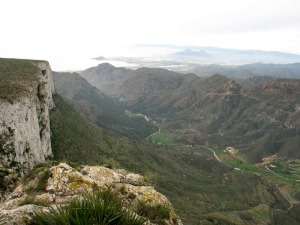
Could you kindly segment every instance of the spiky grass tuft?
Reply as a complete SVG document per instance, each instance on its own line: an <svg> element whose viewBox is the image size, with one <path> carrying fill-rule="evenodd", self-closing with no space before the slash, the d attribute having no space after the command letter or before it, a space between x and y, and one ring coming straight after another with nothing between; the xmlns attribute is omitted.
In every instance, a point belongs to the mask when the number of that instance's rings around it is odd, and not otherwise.
<svg viewBox="0 0 300 225"><path fill-rule="evenodd" d="M0 225L4 224L4 218L2 212L0 212Z"/></svg>
<svg viewBox="0 0 300 225"><path fill-rule="evenodd" d="M49 212L41 212L36 213L31 222L31 225L142 225L146 220L145 218L138 215L128 210L123 208L121 203L119 199L110 191L103 192L97 192L87 193L82 196L77 198L66 205L54 207L50 207Z"/></svg>

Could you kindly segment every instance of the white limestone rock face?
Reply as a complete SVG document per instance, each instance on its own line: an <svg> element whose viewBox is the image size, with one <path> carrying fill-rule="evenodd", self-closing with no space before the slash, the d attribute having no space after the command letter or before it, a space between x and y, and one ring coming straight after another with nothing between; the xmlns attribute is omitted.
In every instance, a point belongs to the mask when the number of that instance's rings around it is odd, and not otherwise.
<svg viewBox="0 0 300 225"><path fill-rule="evenodd" d="M23 170L26 169L31 168L38 162L46 161L46 158L52 155L50 136L50 128L49 109L54 107L52 96L54 92L54 88L51 69L48 62L42 61L34 62L38 68L38 81L31 82L28 86L28 93L25 94L15 99L11 102L0 99L0 168L11 168L17 165Z"/></svg>

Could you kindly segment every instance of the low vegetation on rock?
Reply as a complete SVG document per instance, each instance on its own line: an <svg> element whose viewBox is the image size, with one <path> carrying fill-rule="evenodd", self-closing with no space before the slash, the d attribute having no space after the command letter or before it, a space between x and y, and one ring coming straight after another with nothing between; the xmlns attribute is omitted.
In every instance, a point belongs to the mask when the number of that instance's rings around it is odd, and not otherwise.
<svg viewBox="0 0 300 225"><path fill-rule="evenodd" d="M42 211L35 213L30 225L58 225L62 224L67 225L79 224L108 225L141 225L148 220L147 219L123 207L121 202L119 198L112 192L108 190L103 192L96 192L86 193L79 197L64 205L59 205L55 207L50 207L48 211L44 212Z"/></svg>
<svg viewBox="0 0 300 225"><path fill-rule="evenodd" d="M0 207L3 216L2 220L4 225L14 224L27 225L62 225L84 224L107 225L140 225L147 221L165 225L180 225L181 221L176 215L173 207L167 198L152 187L145 184L144 179L141 175L130 173L122 169L111 169L100 166L81 166L77 169L72 167L65 163L48 162L48 163L39 164L9 196L7 196L6 200Z"/></svg>
<svg viewBox="0 0 300 225"><path fill-rule="evenodd" d="M37 72L37 68L34 64L34 62L39 62L37 61L18 59L14 59L0 58L0 99L4 99L12 102L13 99L22 95L28 90L28 88L33 82L38 80Z"/></svg>

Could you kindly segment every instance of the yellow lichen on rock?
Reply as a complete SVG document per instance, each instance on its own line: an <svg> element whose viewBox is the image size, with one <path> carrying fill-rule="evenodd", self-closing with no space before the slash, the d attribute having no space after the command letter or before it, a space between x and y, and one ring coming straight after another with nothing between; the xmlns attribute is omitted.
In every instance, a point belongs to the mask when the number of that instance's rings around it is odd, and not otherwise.
<svg viewBox="0 0 300 225"><path fill-rule="evenodd" d="M170 205L170 204L166 197L156 191L153 187L149 186L140 186L145 183L144 177L138 174L128 173L124 170L115 170L104 167L98 166L84 166L80 172L71 167L65 163L61 163L58 165L50 168L51 176L48 181L46 187L47 192L53 190L56 194L63 195L71 195L79 193L85 191L90 191L96 187L99 189L104 190L108 188L114 189L115 184L123 184L127 192L133 193L137 196L137 200L149 203L153 205L159 204Z"/></svg>
<svg viewBox="0 0 300 225"><path fill-rule="evenodd" d="M161 206L168 208L170 211L168 220L160 218L161 224L172 225L176 224L181 225L181 222L176 215L173 206L165 196L157 191L151 186L145 186L145 180L143 176L133 173L129 173L124 170L115 170L99 166L82 166L80 172L65 163L61 163L50 168L50 178L46 181L45 188L46 193L38 193L39 195L30 192L30 188L23 186L18 187L11 195L4 204L0 205L0 210L7 210L7 216L5 215L6 220L5 225L9 224L10 219L15 213L19 213L18 209L21 202L28 202L27 204L38 204L41 206L32 206L35 208L47 211L47 205L62 204L66 204L82 193L97 190L103 191L109 189L118 194L123 205L123 207L136 208L140 203L144 203L152 207ZM36 177L29 181L27 185L35 187L41 182L42 177ZM152 224L150 220L146 224ZM24 225L22 221L19 225ZM31 207L29 211L34 209ZM22 210L27 209L23 207ZM31 203L27 200L31 200Z"/></svg>
<svg viewBox="0 0 300 225"><path fill-rule="evenodd" d="M127 173L125 178L129 183L136 184L144 184L146 183L144 177L138 174L131 173Z"/></svg>
<svg viewBox="0 0 300 225"><path fill-rule="evenodd" d="M157 204L166 205L171 205L167 198L163 195L157 192L153 187L149 186L136 186L128 184L124 184L125 190L129 193L133 193L136 195L136 199L139 201L147 203L153 205L159 205Z"/></svg>
<svg viewBox="0 0 300 225"><path fill-rule="evenodd" d="M84 166L82 170L82 173L87 174L85 175L91 178L107 185L111 185L113 183L119 183L125 177L124 174L121 174L111 169L105 167L97 166Z"/></svg>
<svg viewBox="0 0 300 225"><path fill-rule="evenodd" d="M94 187L96 187L101 190L103 190L107 189L105 185L103 183L85 176L81 173L75 170L71 167L65 163L60 163L60 164L49 169L52 174L47 183L46 188L47 191L53 191L57 194L62 195L71 195L80 193L84 191L92 191Z"/></svg>

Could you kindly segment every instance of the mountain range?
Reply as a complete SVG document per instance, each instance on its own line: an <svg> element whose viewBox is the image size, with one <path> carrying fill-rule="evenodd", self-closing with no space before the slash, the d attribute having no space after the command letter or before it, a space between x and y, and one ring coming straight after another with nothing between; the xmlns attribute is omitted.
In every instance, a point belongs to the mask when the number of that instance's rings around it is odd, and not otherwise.
<svg viewBox="0 0 300 225"><path fill-rule="evenodd" d="M300 220L299 214L300 190L299 181L300 107L299 99L300 91L300 80L265 76L238 79L218 74L207 77L200 77L192 73L179 73L160 68L141 68L134 70L103 64L78 73L53 73L53 77L56 94L54 93L51 68L47 62L29 61L1 60L0 67L0 77L13 86L2 84L0 91L1 115L0 132L0 154L1 158L0 173L0 198L8 198L4 204L0 204L0 224L4 215L9 224L11 213L16 207L24 212L28 209L41 208L41 203L28 198L29 196L36 200L45 189L45 184L55 176L48 173L50 165L62 162L55 170L68 176L68 180L57 178L63 185L70 184L76 189L83 183L83 177L91 174L83 168L102 165L113 169L108 176L115 176L113 171L124 174L124 169L141 174L145 177L145 182L136 182L131 179L122 180L128 185L147 192L150 183L171 201L184 224L190 225L199 224L226 224L230 225L281 224L298 225ZM19 164L14 159L33 159L31 145L24 145L28 141L21 138L35 136L44 140L51 151L47 157L52 159L45 163L43 158L29 174L24 174L24 182L9 196L5 189L12 189L14 182L19 181L16 171L20 170ZM126 196L125 205L137 198L136 194L120 186L120 194ZM56 189L42 194L42 196L54 196L59 201L64 193ZM5 158L13 161L9 168L4 168ZM159 224L179 224L174 221L164 221L160 220ZM25 198L24 205L15 205L21 198ZM14 142L21 152L14 153ZM25 64L29 71L21 72ZM25 85L25 89L15 89L10 87L21 87ZM50 99L51 103L47 104L47 108L42 106ZM26 132L32 126L36 128L31 132ZM14 122L7 123L13 115ZM98 172L92 175L101 178ZM119 184L112 184L114 189ZM168 140L164 145L162 139ZM12 142L12 137L18 141ZM43 138L46 133L48 139ZM38 147L36 152L41 153Z"/></svg>
<svg viewBox="0 0 300 225"><path fill-rule="evenodd" d="M295 225L300 218L297 218L297 205L288 213L284 211L288 206L285 199L281 196L274 185L269 183L263 178L246 172L242 173L237 171L232 167L224 163L219 163L208 150L200 147L170 146L155 145L147 141L137 141L116 135L90 123L60 97L57 94L54 98L56 106L51 112L52 145L56 160L70 162L74 167L82 164L95 165L103 164L115 168L124 168L142 174L162 193L170 199L182 220L184 224L190 225L197 224L233 224L237 225L244 224L269 224L275 221L280 222L288 220L290 224ZM261 212L263 216L257 215L257 211ZM273 209L275 213L272 216Z"/></svg>
<svg viewBox="0 0 300 225"><path fill-rule="evenodd" d="M143 51L147 50L150 51L154 49L161 50L167 53L154 56L134 57L110 57L104 58L101 56L96 59L100 62L114 62L115 60L129 63L129 68L133 68L135 69L143 67L156 68L162 68L178 72L187 73L191 72L201 76L210 76L216 74L222 74L230 77L241 78L256 76L270 76L288 78L299 78L299 71L300 55L289 53L274 51L248 50L229 49L212 47L191 46L149 45L138 46Z"/></svg>
<svg viewBox="0 0 300 225"><path fill-rule="evenodd" d="M194 74L184 74L156 68L141 68L134 70L114 67L108 64L99 65L82 72L83 76L88 80L93 77L92 84L121 102L126 109L136 113L142 113L152 119L162 132L167 132L167 139L182 144L174 147L166 146L171 152L165 150L154 152L156 156L163 157L163 152L169 155L179 151L183 154L191 152L191 162L195 160L196 149L200 146L212 146L223 149L232 146L239 151L239 156L243 160L254 163L260 162L271 155L276 155L283 157L299 158L298 147L300 143L299 132L299 80L273 77L255 77L234 80L223 75L215 75L208 77L199 77ZM184 211L184 217L195 209L199 210L204 202L196 203L201 197L196 193L201 193L205 196L211 196L209 202L213 201L210 193L214 192L213 197L217 190L211 187L209 192L195 176L196 183L192 184L191 180L187 181L187 186L183 185L184 192L176 192L176 197L171 198L177 208ZM200 220L204 224L212 224L214 220L216 224L247 224L243 213L237 212L238 217L229 220L232 211L222 214L222 210L206 214ZM186 196L190 193L197 197L194 202L188 197L196 208L182 209L180 201L177 196ZM280 217L287 219L286 215L274 213L273 220L268 222L272 224L285 223ZM201 159L195 164L199 163L207 169L212 169L212 165L206 165ZM240 181L233 183L234 188L238 187L241 181L236 177L239 173L235 173L234 178ZM161 188L161 191L169 196L173 196L168 189ZM159 180L165 180L161 176L157 181L159 187L166 187ZM139 148L140 153L149 148L144 145ZM160 162L165 165L174 165L175 161L169 162ZM186 161L186 156L177 155L178 159ZM171 179L169 182L176 188L178 184ZM189 219L187 219L186 224L197 224ZM218 171L218 161L215 166L213 170ZM228 184L225 184L224 191L228 191ZM162 170L158 165L152 169ZM255 216L247 214L252 220ZM262 192L257 190L253 191L257 194ZM185 207L189 207L189 203L184 203ZM199 189L199 181L203 188ZM235 195L232 199L239 199ZM217 200L224 201L224 197ZM258 210L265 212L264 208ZM295 223L289 218L290 223ZM244 192L243 188L238 192ZM237 222L242 218L243 222ZM186 190L192 188L191 192ZM122 75L121 71L126 71ZM203 209L207 209L207 204ZM256 222L262 224L266 222Z"/></svg>
<svg viewBox="0 0 300 225"><path fill-rule="evenodd" d="M256 63L278 63L283 64L292 63L296 63L300 62L300 55L295 54L276 51L249 50L232 49L212 47L198 46L170 46L159 45L155 46L142 46L147 48L148 47L153 48L153 47L166 49L176 51L163 57L164 59L185 62L191 62L201 64L219 64L236 65Z"/></svg>
<svg viewBox="0 0 300 225"><path fill-rule="evenodd" d="M148 68L142 68L135 70L121 69L111 67L107 74L107 64L101 65L92 69L98 73L90 73L83 71L82 75L100 90L105 82L106 77L114 77L115 71L127 71L122 75L115 77L115 83L111 83L109 89L104 89L108 95L112 95L124 102L128 110L139 112L151 117L161 129L171 131L173 139L188 144L217 144L223 146L236 146L244 157L253 162L258 162L265 156L276 153L284 155L292 154L299 157L299 152L297 147L300 143L299 134L300 123L299 119L300 80L294 79L256 79L256 85L243 87L236 81L222 75L216 75L206 78L200 78L193 74L182 74L162 69Z"/></svg>
<svg viewBox="0 0 300 225"><path fill-rule="evenodd" d="M202 77L209 76L216 74L220 74L231 77L243 79L258 76L266 76L282 78L293 78L300 79L300 63L295 63L293 64L251 64L236 66L229 66L215 65L208 65L198 66L191 70L190 72L194 73L198 76Z"/></svg>

